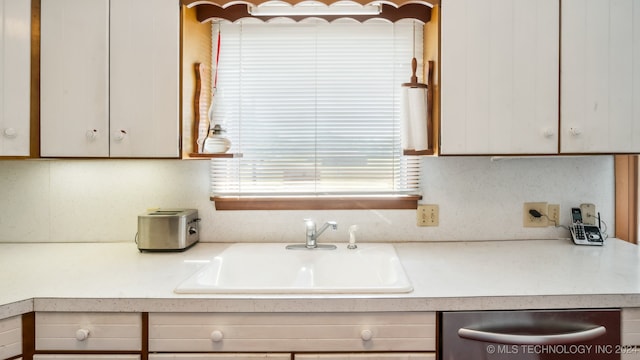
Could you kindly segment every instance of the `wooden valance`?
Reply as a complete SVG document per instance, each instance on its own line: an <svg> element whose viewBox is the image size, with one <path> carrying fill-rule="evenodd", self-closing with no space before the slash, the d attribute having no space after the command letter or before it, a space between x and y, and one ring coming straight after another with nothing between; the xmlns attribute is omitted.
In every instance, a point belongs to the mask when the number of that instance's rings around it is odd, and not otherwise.
<svg viewBox="0 0 640 360"><path fill-rule="evenodd" d="M380 4L382 10L380 14L376 15L331 15L313 16L330 21L340 18L348 18L362 22L373 18L384 19L393 22L403 19L414 19L426 23L430 21L432 7L439 4L440 0L433 0L430 2L417 2L409 0L399 0L395 3L378 1L362 0L351 0L352 3L363 5ZM269 0L239 1L234 1L226 2L223 0L219 1L203 0L182 0L182 4L188 7L195 7L197 20L201 22L222 20L226 20L234 22L240 19L253 17L248 11L248 5L259 6ZM285 17L298 21L312 16L287 16ZM316 0L314 1L330 5L338 0ZM307 0L288 0L287 3L294 5L298 4ZM266 22L275 17L262 16L258 18Z"/></svg>

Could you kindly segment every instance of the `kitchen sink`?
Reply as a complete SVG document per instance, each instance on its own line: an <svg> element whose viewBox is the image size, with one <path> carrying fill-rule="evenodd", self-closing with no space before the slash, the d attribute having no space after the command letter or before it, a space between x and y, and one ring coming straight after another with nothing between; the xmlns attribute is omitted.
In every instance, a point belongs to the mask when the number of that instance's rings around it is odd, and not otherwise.
<svg viewBox="0 0 640 360"><path fill-rule="evenodd" d="M347 249L346 244L339 244L335 250L286 250L284 244L275 243L249 244L238 243L230 246L213 258L211 262L181 283L174 291L183 294L237 293L405 293L414 290L401 264L394 247L390 244L380 244L360 243L357 249Z"/></svg>

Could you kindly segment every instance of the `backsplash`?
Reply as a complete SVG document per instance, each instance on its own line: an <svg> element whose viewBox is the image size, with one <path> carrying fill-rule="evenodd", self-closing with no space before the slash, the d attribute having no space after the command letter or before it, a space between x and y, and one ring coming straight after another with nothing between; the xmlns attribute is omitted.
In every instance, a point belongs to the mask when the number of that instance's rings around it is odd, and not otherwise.
<svg viewBox="0 0 640 360"><path fill-rule="evenodd" d="M174 207L197 208L202 219L201 241L218 242L302 242L304 238L303 218L311 218L319 222L334 220L338 222L338 231L328 231L320 237L320 242L347 242L349 225L359 224L358 241L433 241L556 238L569 236L568 231L560 228L522 228L522 203L544 201L561 205L561 223L567 226L571 207L585 202L594 203L608 225L608 234L614 235L614 169L612 156L572 157L493 159L489 157L427 157L423 159L423 203L438 204L440 209L440 225L436 227L416 227L416 210L246 211L216 211L209 199L209 162L174 160L3 160L0 165L0 242L85 242L134 241L138 215L152 207Z"/></svg>

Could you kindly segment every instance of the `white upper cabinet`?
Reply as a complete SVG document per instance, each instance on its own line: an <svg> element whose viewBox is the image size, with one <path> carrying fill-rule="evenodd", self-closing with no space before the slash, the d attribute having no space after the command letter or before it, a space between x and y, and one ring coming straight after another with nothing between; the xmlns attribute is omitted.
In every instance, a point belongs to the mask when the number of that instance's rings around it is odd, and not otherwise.
<svg viewBox="0 0 640 360"><path fill-rule="evenodd" d="M441 154L553 154L558 152L558 112L559 34L559 0L540 1L534 0L515 1L511 0L442 0L441 50Z"/></svg>
<svg viewBox="0 0 640 360"><path fill-rule="evenodd" d="M47 157L179 157L179 28L180 0L42 0L41 23L41 156Z"/></svg>
<svg viewBox="0 0 640 360"><path fill-rule="evenodd" d="M109 14L109 0L41 0L41 156L76 156L105 157L109 155L109 125L108 102L109 70L108 64L109 44L108 28Z"/></svg>
<svg viewBox="0 0 640 360"><path fill-rule="evenodd" d="M31 39L31 0L0 0L0 156L30 156L30 93Z"/></svg>
<svg viewBox="0 0 640 360"><path fill-rule="evenodd" d="M562 24L561 129L562 133L561 153L613 153L640 152L640 3L636 0L562 0Z"/></svg>
<svg viewBox="0 0 640 360"><path fill-rule="evenodd" d="M111 0L110 96L111 156L120 157L179 157L179 61L180 5L179 0Z"/></svg>

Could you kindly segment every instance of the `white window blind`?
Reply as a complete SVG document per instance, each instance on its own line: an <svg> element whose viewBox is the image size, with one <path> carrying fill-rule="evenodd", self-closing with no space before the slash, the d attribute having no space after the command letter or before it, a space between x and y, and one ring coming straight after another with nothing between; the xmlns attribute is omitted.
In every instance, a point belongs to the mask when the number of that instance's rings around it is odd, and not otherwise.
<svg viewBox="0 0 640 360"><path fill-rule="evenodd" d="M218 69L217 92L214 98L214 123L221 123L232 143L231 152L243 154L241 158L211 159L211 191L213 196L380 195L417 194L419 186L420 158L403 156L400 141L400 106L401 84L409 81L411 74L411 58L416 54L422 55L422 26L409 21L394 24L378 20L359 23L349 20L341 20L330 23L314 20L302 23L221 23L213 26L214 51L213 58L215 64L218 29L222 33Z"/></svg>

